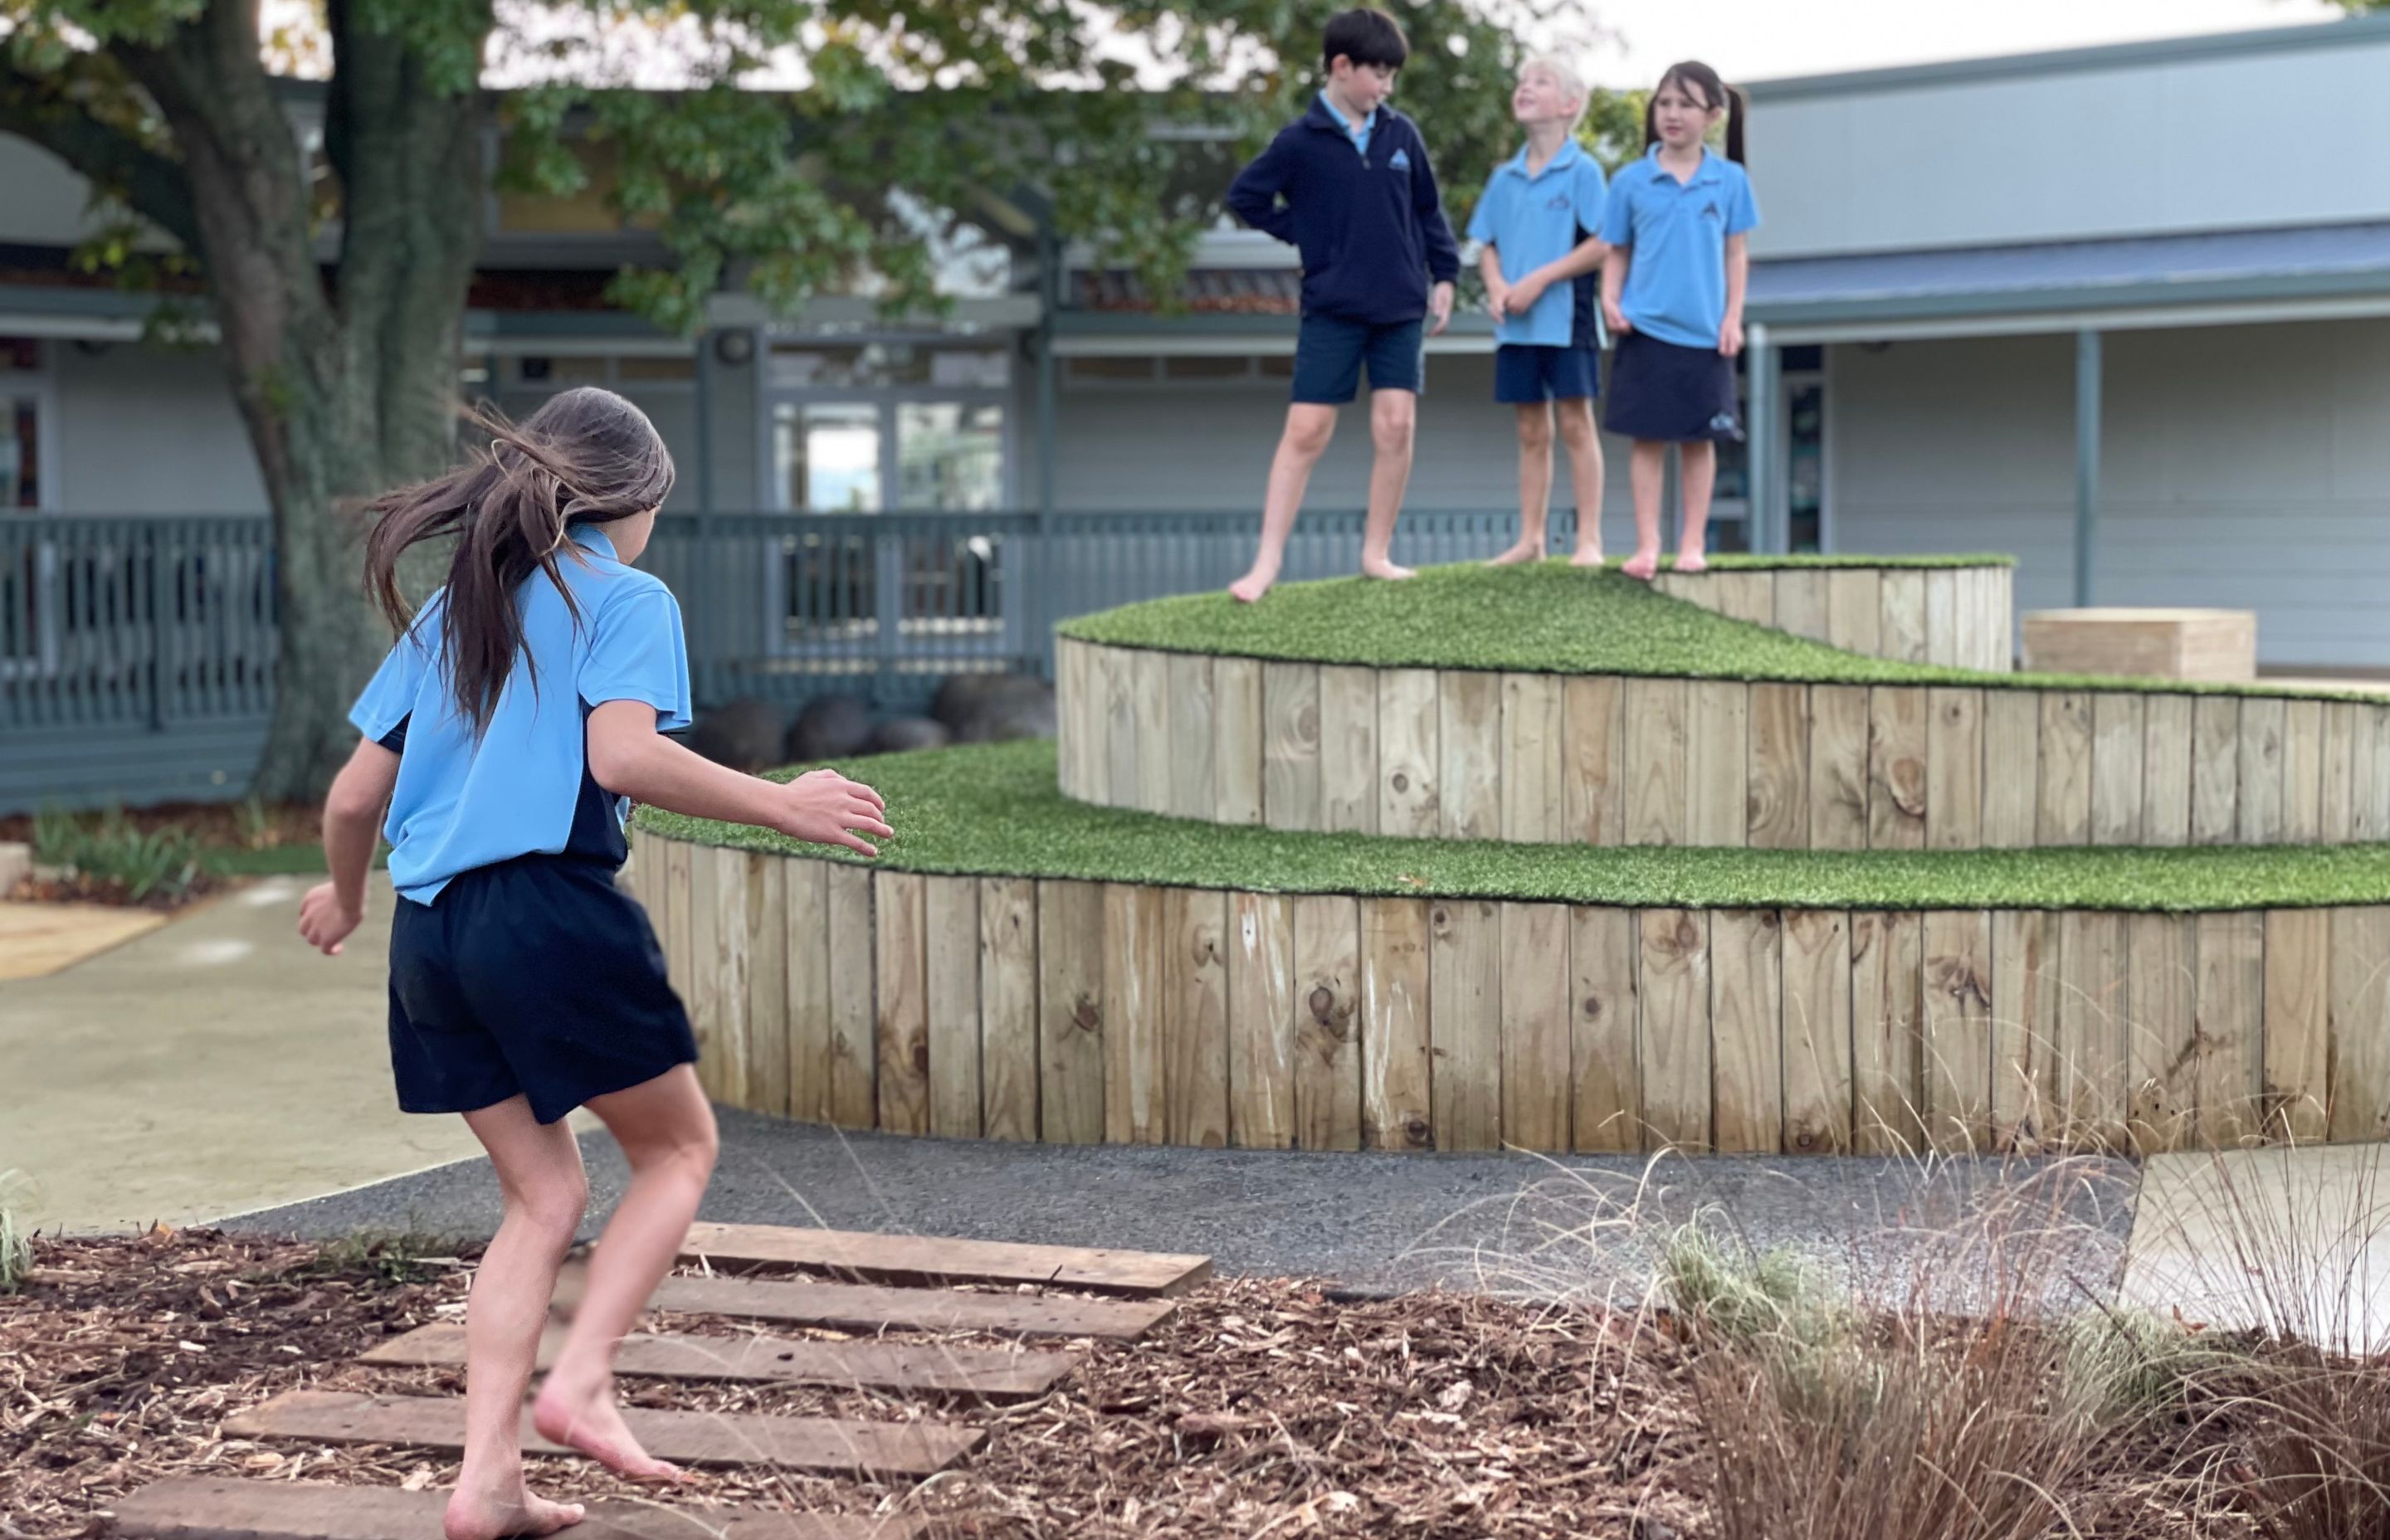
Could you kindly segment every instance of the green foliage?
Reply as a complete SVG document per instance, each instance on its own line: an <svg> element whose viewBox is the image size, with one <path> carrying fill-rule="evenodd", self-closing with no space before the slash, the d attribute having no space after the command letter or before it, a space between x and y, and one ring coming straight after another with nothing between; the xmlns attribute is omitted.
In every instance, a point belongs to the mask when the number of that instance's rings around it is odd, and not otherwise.
<svg viewBox="0 0 2390 1540"><path fill-rule="evenodd" d="M21 1171L0 1172L0 1295L17 1292L32 1265L31 1238L19 1218L15 1204L17 1194L30 1187L30 1180Z"/></svg>
<svg viewBox="0 0 2390 1540"><path fill-rule="evenodd" d="M422 1228L411 1213L405 1229L365 1229L324 1242L314 1259L299 1270L302 1277L364 1277L369 1283L391 1288L426 1278L451 1261L459 1243L454 1238L438 1235Z"/></svg>
<svg viewBox="0 0 2390 1540"><path fill-rule="evenodd" d="M501 101L507 185L560 195L594 188L627 222L655 228L673 255L665 265L621 274L614 298L675 328L695 326L708 295L734 279L782 311L822 290L863 287L895 309L935 305L933 247L967 225L1021 242L1040 212L1170 297L1240 159L1253 152L1317 87L1320 29L1343 0L1139 0L1102 12L1040 0L983 0L923 7L870 0L579 0L526 13L547 22L534 32L481 0L356 0L322 46L285 27L259 44L277 62L328 60L338 83L347 44L395 38L425 83L465 112L478 76L523 83ZM1552 0L1387 0L1414 45L1394 101L1423 123L1456 226L1464 223L1487 175L1518 144L1508 104L1517 61L1555 33ZM121 50L156 48L214 19L205 0L0 0L11 56L24 77L45 77L73 65L83 78L77 106L164 149L156 106L117 63ZM1586 140L1611 165L1639 149L1639 98L1596 92Z"/></svg>
<svg viewBox="0 0 2390 1540"><path fill-rule="evenodd" d="M897 838L880 842L880 866L926 873L1073 879L1232 890L1420 897L1474 897L1649 907L1911 909L2071 908L2183 912L2390 902L2390 845L1843 852L1527 844L1282 831L1179 819L1076 803L1058 791L1054 744L1041 740L871 757L838 766L883 794ZM643 808L636 827L668 839L847 861L860 859L756 828L693 819Z"/></svg>
<svg viewBox="0 0 2390 1540"><path fill-rule="evenodd" d="M45 865L67 866L103 883L121 884L131 901L140 903L154 895L179 898L202 877L205 866L199 840L187 831L169 828L142 832L116 811L87 819L45 810L36 816L33 842L36 860Z"/></svg>

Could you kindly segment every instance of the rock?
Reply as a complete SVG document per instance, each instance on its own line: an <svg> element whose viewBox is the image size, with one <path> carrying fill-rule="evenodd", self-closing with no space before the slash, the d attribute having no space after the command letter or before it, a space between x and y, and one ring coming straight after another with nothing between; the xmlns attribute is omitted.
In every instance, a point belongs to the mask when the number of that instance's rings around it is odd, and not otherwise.
<svg viewBox="0 0 2390 1540"><path fill-rule="evenodd" d="M897 752L943 748L952 741L953 735L944 724L926 717L900 716L881 721L873 733L869 746L871 752Z"/></svg>
<svg viewBox="0 0 2390 1540"><path fill-rule="evenodd" d="M779 707L760 699L741 697L698 717L687 740L689 747L708 759L739 770L752 772L769 768L778 763L783 740L783 714Z"/></svg>
<svg viewBox="0 0 2390 1540"><path fill-rule="evenodd" d="M1016 674L953 675L944 683L932 703L932 715L953 731L955 741L969 743L1006 741L1021 738L1053 737L1056 727L1053 687L1033 675Z"/></svg>
<svg viewBox="0 0 2390 1540"><path fill-rule="evenodd" d="M788 730L785 757L791 763L809 764L852 756L864 751L873 734L873 716L867 705L856 696L826 693L810 700Z"/></svg>

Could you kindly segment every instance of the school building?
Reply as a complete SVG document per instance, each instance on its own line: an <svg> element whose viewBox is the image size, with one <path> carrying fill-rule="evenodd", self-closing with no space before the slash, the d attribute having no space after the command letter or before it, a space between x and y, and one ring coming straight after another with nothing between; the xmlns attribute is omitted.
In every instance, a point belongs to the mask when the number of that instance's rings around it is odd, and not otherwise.
<svg viewBox="0 0 2390 1540"><path fill-rule="evenodd" d="M1746 385L1751 443L1722 468L1720 548L2014 552L2021 609L2087 603L2228 606L2257 612L2261 662L2276 671L2390 670L2390 611L2374 595L2390 560L2390 18L1755 83L1749 160L1766 222L1754 237ZM520 414L567 384L608 383L649 410L684 468L672 506L690 537L734 543L703 581L748 585L709 606L721 635L696 638L701 694L802 694L892 670L1036 661L1054 614L1227 578L1246 557L1291 364L1297 278L1290 248L1227 227L1205 237L1178 314L1159 314L1133 280L1049 239L1030 205L947 263L956 302L937 319L892 327L863 300L823 299L792 321L726 294L698 339L668 336L601 304L605 276L660 250L594 206L490 195L462 384ZM81 655L55 629L78 622L66 549L96 516L255 522L265 503L219 363L208 346L144 341L149 304L72 272L67 254L92 220L84 184L40 149L0 135L0 586L1 737L69 731L77 717L23 703ZM1515 453L1510 412L1493 404L1490 326L1467 314L1433 343L1402 557L1448 559L1497 547L1513 509ZM1312 484L1316 509L1357 509L1369 457L1366 420L1354 413ZM1605 533L1613 551L1629 543L1624 445L1614 444ZM1038 533L1039 589L998 581L999 552ZM286 98L302 146L321 143L320 93L294 82ZM1296 549L1297 575L1350 562L1348 534ZM869 537L902 527L936 533L937 559ZM816 531L859 545L854 561L822 557ZM148 706L153 730L189 714L161 696ZM2275 127L2287 119L2324 129L2310 144ZM210 751L237 762L245 725Z"/></svg>

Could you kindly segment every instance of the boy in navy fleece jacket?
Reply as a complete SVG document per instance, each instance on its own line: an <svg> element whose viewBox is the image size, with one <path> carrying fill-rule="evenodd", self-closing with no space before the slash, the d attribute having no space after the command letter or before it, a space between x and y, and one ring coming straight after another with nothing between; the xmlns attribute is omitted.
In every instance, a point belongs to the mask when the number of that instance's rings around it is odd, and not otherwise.
<svg viewBox="0 0 2390 1540"><path fill-rule="evenodd" d="M1256 602L1274 584L1310 474L1332 436L1340 405L1354 400L1364 362L1369 375L1374 457L1362 555L1363 573L1390 580L1413 575L1391 560L1391 543L1410 467L1418 396L1422 387L1424 336L1444 330L1451 313L1459 251L1444 214L1425 144L1412 121L1383 103L1408 52L1400 27L1381 11L1359 7L1331 18L1322 42L1328 82L1305 115L1281 131L1264 153L1237 177L1227 205L1244 223L1299 247L1303 257L1302 316L1289 417L1268 476L1260 547L1252 570L1229 589L1242 602Z"/></svg>

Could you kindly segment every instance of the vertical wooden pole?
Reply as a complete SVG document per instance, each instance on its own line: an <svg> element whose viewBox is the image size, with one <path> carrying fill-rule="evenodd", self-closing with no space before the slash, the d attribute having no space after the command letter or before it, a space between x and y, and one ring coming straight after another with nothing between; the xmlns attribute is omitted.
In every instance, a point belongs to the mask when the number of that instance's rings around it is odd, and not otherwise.
<svg viewBox="0 0 2390 1540"><path fill-rule="evenodd" d="M1164 1136L1168 1143L1202 1148L1226 1148L1229 1130L1227 896L1220 892L1175 888L1163 891L1163 1080L1165 1100Z"/></svg>
<svg viewBox="0 0 2390 1540"><path fill-rule="evenodd" d="M1573 1016L1572 1052L1572 1143L1580 1151L1632 1152L1641 1148L1641 1089L1638 1044L1639 1000L1636 981L1639 946L1635 914L1624 908L1580 907L1571 910L1569 946Z"/></svg>
<svg viewBox="0 0 2390 1540"><path fill-rule="evenodd" d="M1229 897L1229 1137L1235 1148L1285 1149L1292 1146L1295 1132L1294 1049L1294 924L1291 900L1285 896L1239 892Z"/></svg>
<svg viewBox="0 0 2390 1540"><path fill-rule="evenodd" d="M1450 899L1431 904L1431 988L1430 1030L1433 1056L1431 1091L1435 1146L1440 1150L1493 1149L1500 1144L1500 940L1497 905L1479 899Z"/></svg>
<svg viewBox="0 0 2390 1540"><path fill-rule="evenodd" d="M1722 1152L1778 1153L1784 1144L1783 1000L1781 991L1783 955L1780 918L1775 910L1720 909L1711 915L1712 1033L1715 1147Z"/></svg>
<svg viewBox="0 0 2390 1540"><path fill-rule="evenodd" d="M1710 914L1702 910L1649 909L1638 912L1639 1061L1643 1094L1642 1123L1655 1145L1690 1152L1707 1151L1713 1140Z"/></svg>
<svg viewBox="0 0 2390 1540"><path fill-rule="evenodd" d="M1039 1104L1037 883L1030 879L1006 877L980 879L980 961L982 1007L983 1131L988 1138L1033 1142L1039 1137Z"/></svg>
<svg viewBox="0 0 2390 1540"><path fill-rule="evenodd" d="M1570 1149L1572 1026L1568 907L1555 904L1503 903L1499 907L1501 1000L1499 1007L1501 1126L1504 1142L1526 1149L1556 1152Z"/></svg>
<svg viewBox="0 0 2390 1540"><path fill-rule="evenodd" d="M1783 1012L1784 1149L1789 1153L1846 1153L1852 1144L1852 976L1850 917L1838 910L1791 910L1783 916Z"/></svg>
<svg viewBox="0 0 2390 1540"><path fill-rule="evenodd" d="M1043 1142L1096 1145L1105 1137L1105 1035L1108 1029L1104 892L1100 883L1043 879L1037 883L1039 1106Z"/></svg>
<svg viewBox="0 0 2390 1540"><path fill-rule="evenodd" d="M1306 1149L1358 1149L1361 1142L1360 958L1358 902L1348 895L1301 895L1294 900L1295 991L1293 1033L1296 1145Z"/></svg>
<svg viewBox="0 0 2390 1540"><path fill-rule="evenodd" d="M1417 1151L1433 1148L1430 1028L1430 905L1425 900L1368 898L1360 901L1361 990L1362 1136L1365 1149Z"/></svg>

